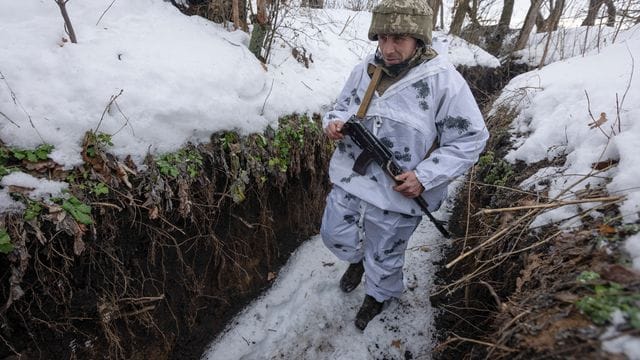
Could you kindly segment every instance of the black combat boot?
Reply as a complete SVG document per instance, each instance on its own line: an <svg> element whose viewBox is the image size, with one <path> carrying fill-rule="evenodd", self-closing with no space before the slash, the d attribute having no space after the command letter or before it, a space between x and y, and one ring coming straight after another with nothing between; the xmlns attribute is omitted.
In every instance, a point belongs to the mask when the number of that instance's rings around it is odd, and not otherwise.
<svg viewBox="0 0 640 360"><path fill-rule="evenodd" d="M384 302L378 302L376 299L369 295L366 295L362 305L358 312L356 316L355 322L355 326L360 330L364 330L370 321L377 315L381 312L384 304Z"/></svg>
<svg viewBox="0 0 640 360"><path fill-rule="evenodd" d="M340 283L340 287L344 292L348 293L354 290L359 284L361 282L364 271L363 261L358 262L350 264L348 268L341 278Z"/></svg>

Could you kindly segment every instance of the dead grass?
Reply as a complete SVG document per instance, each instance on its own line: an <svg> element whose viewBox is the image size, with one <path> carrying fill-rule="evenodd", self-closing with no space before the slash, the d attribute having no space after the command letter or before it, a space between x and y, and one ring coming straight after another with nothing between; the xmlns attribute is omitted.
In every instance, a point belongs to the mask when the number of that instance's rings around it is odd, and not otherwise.
<svg viewBox="0 0 640 360"><path fill-rule="evenodd" d="M544 193L534 193L517 188L519 184L541 168L552 164L548 162L532 165L516 164L506 183L499 186L485 183L483 179L495 162L475 168L461 192L450 223L450 228L458 235L449 251L432 294L432 303L443 310L435 325L441 330L440 343L434 356L441 359L505 359L572 358L597 359L612 358L601 350L599 335L603 334L604 326L597 326L577 309L575 301L591 293L589 288L575 280L584 271L596 271L609 281L614 278L628 291L639 291L640 275L616 263L622 258L619 239L625 236L616 205L622 198L608 195L603 187L584 189L580 184L590 176L597 176L600 170L596 167L581 180L567 186L564 193L573 193L577 198L572 204L584 204L576 215L583 225L571 231L562 231L553 226L531 229L532 220L548 209L568 205L558 197L550 198ZM501 158L508 150L506 127L516 115L511 109L498 109L487 122L492 135L487 148ZM598 244L602 239L611 239L605 248ZM590 216L594 211L604 215L596 219ZM557 158L552 163L561 164L565 159Z"/></svg>

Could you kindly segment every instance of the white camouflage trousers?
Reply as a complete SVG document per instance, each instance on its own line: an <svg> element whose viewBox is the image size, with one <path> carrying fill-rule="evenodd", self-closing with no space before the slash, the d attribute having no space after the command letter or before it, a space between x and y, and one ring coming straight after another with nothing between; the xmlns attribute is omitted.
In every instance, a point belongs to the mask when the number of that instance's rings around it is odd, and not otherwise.
<svg viewBox="0 0 640 360"><path fill-rule="evenodd" d="M327 198L321 228L321 236L325 245L331 251L341 260L356 263L364 259L365 277L365 292L380 302L400 296L404 289L402 271L408 240L422 219L422 216L412 216L380 209L346 192L335 185Z"/></svg>

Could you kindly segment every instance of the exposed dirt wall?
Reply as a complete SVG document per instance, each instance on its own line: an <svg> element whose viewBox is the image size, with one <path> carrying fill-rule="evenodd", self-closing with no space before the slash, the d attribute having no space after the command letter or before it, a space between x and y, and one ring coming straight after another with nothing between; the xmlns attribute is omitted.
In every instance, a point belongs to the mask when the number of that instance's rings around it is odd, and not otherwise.
<svg viewBox="0 0 640 360"><path fill-rule="evenodd" d="M325 174L331 149L323 139L318 117L312 120L295 115L282 119L280 129L244 138L232 133L214 134L208 144L186 147L176 162L148 159L146 171L132 169L134 165L114 158L97 146L87 153L87 165L73 172L75 176L108 185L109 194L98 196L85 189L86 181L72 181L71 192L91 209L92 223L84 224L59 206L42 204L43 210L33 219L26 221L23 215L4 216L0 225L7 230L16 248L8 256L0 255L0 322L0 358L43 359L101 358L154 359L199 359L205 347L239 309L268 286L274 275L301 242L317 232L329 185ZM117 172L124 166L131 170L124 174Z"/></svg>
<svg viewBox="0 0 640 360"><path fill-rule="evenodd" d="M432 304L440 310L435 324L440 335L434 358L439 359L611 359L617 356L603 352L601 344L602 336L610 323L607 319L613 308L629 309L627 315L632 317L640 299L640 275L626 266L620 240L640 230L640 224L622 224L615 197L594 209L577 207L582 226L568 231L549 226L530 229L533 219L547 209L562 206L558 201L549 198L546 192L519 188L520 184L542 167L562 166L565 160L561 157L536 164L508 164L503 158L510 148L508 126L516 115L514 109L502 108L494 112L486 121L492 135L479 162L472 170L458 196L449 227L454 235L453 243L441 265L432 297ZM584 201L608 196L603 186L583 188L575 184L567 184L568 190ZM638 334L637 327L626 325L618 327L622 334ZM594 170L615 166L615 161L593 164ZM497 81L505 84L508 78Z"/></svg>

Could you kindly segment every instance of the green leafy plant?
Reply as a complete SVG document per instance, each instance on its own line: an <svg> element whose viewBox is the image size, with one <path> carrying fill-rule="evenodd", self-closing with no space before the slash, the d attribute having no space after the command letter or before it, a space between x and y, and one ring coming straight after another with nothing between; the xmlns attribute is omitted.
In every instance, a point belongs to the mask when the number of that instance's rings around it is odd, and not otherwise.
<svg viewBox="0 0 640 360"><path fill-rule="evenodd" d="M11 239L9 235L6 230L7 229L1 228L0 229L0 253L8 254L10 252L14 249L14 245L11 243Z"/></svg>
<svg viewBox="0 0 640 360"><path fill-rule="evenodd" d="M233 132L225 132L224 135L220 137L220 140L224 149L229 150L230 149L230 145L238 142L239 141L239 137L237 133Z"/></svg>
<svg viewBox="0 0 640 360"><path fill-rule="evenodd" d="M185 171L191 178L196 177L203 164L203 158L197 151L188 149L181 149L176 152L164 154L156 160L156 164L162 174L175 178L180 174L180 171Z"/></svg>
<svg viewBox="0 0 640 360"><path fill-rule="evenodd" d="M48 144L43 144L34 149L16 149L18 148L11 149L12 156L18 160L25 160L29 162L36 162L46 160L55 146Z"/></svg>
<svg viewBox="0 0 640 360"><path fill-rule="evenodd" d="M613 313L617 310L621 311L628 319L630 324L635 328L640 329L640 310L639 306L640 298L640 294L627 292L622 285L612 282L605 284L597 284L590 286L594 294L586 296L578 300L575 304L578 309L592 320L596 324L603 325L610 321ZM578 276L578 282L584 283L597 280L600 276L596 273L592 272L584 272Z"/></svg>
<svg viewBox="0 0 640 360"><path fill-rule="evenodd" d="M109 190L108 186L104 183L103 182L99 182L92 185L91 192L98 196L105 195L109 194Z"/></svg>
<svg viewBox="0 0 640 360"><path fill-rule="evenodd" d="M63 200L62 207L65 211L71 215L75 220L83 224L89 225L94 223L91 217L91 207L81 202L80 200L73 196L72 196L67 199Z"/></svg>
<svg viewBox="0 0 640 360"><path fill-rule="evenodd" d="M95 157L97 149L104 149L109 146L113 146L112 136L113 135L101 132L94 133L96 132L89 132L87 136L88 136L87 141L87 148L86 152L89 157Z"/></svg>
<svg viewBox="0 0 640 360"><path fill-rule="evenodd" d="M317 126L305 115L301 115L298 119L296 116L286 117L282 119L280 125L275 133L272 143L275 152L275 156L269 159L268 164L271 168L276 168L281 172L286 172L291 159L291 154L292 150L295 145L302 146L304 145L305 132L307 128L311 131L319 131Z"/></svg>
<svg viewBox="0 0 640 360"><path fill-rule="evenodd" d="M484 177L483 181L488 184L499 186L504 186L513 174L513 170L510 164L503 159L496 159L495 155L492 151L488 151L486 154L479 158L478 165L481 169L488 169Z"/></svg>
<svg viewBox="0 0 640 360"><path fill-rule="evenodd" d="M27 200L27 207L25 210L24 214L24 218L27 222L28 221L35 219L42 211L42 206L37 202L31 200Z"/></svg>

